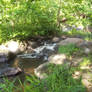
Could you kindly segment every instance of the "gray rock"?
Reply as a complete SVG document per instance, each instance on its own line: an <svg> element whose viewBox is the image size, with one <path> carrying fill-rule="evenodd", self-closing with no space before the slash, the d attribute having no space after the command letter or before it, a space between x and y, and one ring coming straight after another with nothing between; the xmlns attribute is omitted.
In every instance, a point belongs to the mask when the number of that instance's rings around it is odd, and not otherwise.
<svg viewBox="0 0 92 92"><path fill-rule="evenodd" d="M87 25L85 29L85 31L90 32L92 32L92 25Z"/></svg>
<svg viewBox="0 0 92 92"><path fill-rule="evenodd" d="M47 78L48 77L45 72L48 68L49 62L45 62L47 63L44 63L39 66L35 69L34 70L35 75L39 78L42 79Z"/></svg>
<svg viewBox="0 0 92 92"><path fill-rule="evenodd" d="M2 62L6 62L8 59L8 57L2 53L0 53L0 64Z"/></svg>
<svg viewBox="0 0 92 92"><path fill-rule="evenodd" d="M78 67L83 60L83 57L76 57L72 58L71 63L72 61L72 66Z"/></svg>
<svg viewBox="0 0 92 92"><path fill-rule="evenodd" d="M50 44L44 43L44 45L42 46L36 47L38 48L33 49L33 52L31 53L27 53L20 55L18 55L18 57L25 58L31 58L29 59L34 58L34 59L37 58L42 58L43 56L43 60L45 56L46 58L44 59L48 58L49 55L53 53L55 53L56 49L56 44Z"/></svg>
<svg viewBox="0 0 92 92"><path fill-rule="evenodd" d="M15 75L22 72L23 71L19 68L14 68L8 67L6 68L1 70L0 72L0 76L1 78L4 77L14 76Z"/></svg>
<svg viewBox="0 0 92 92"><path fill-rule="evenodd" d="M85 42L81 42L78 46L79 48L83 49L83 53L88 55L88 54L92 53L92 42L88 41L83 41Z"/></svg>
<svg viewBox="0 0 92 92"><path fill-rule="evenodd" d="M64 40L63 40L58 43L58 45L64 45L73 44L78 45L83 42L85 41L79 38L68 38Z"/></svg>
<svg viewBox="0 0 92 92"><path fill-rule="evenodd" d="M34 72L37 77L41 79L47 78L48 76L46 73L47 68L48 69L49 64L53 64L58 65L58 64L62 65L63 64L67 64L67 67L66 68L70 66L71 64L71 62L65 60L67 59L66 56L67 55L61 54L58 54L50 56L48 60L51 60L47 62L42 64L35 69Z"/></svg>

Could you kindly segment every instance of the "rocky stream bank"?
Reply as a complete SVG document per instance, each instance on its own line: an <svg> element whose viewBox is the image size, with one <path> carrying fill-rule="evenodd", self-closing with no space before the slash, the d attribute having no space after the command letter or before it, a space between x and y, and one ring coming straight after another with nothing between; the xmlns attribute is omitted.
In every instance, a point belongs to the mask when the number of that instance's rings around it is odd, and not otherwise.
<svg viewBox="0 0 92 92"><path fill-rule="evenodd" d="M38 78L42 79L47 77L47 75L45 75L45 72L48 67L48 66L50 63L57 64L67 64L68 66L72 66L76 67L83 61L83 57L79 55L80 56L73 56L72 59L70 59L64 54L63 53L61 54L58 53L58 47L61 46L70 44L74 44L81 49L82 49L82 54L85 56L87 56L92 53L92 42L90 41L86 41L81 38L74 38L58 37L54 37L54 38L46 40L47 39L39 39L35 41L35 40L26 41L22 42L10 41L4 44L0 45L0 78L7 76L7 77L11 77L16 75L20 75L23 71L26 74L35 74ZM88 89L89 91L92 87L92 83L88 81L92 79L88 73L85 73L77 71L76 72L74 76L74 77L78 77L78 76L82 75L83 79L82 80L84 84ZM91 66L86 66L85 67L81 67L85 72L86 68L90 73L92 68ZM90 90L89 92L91 92Z"/></svg>

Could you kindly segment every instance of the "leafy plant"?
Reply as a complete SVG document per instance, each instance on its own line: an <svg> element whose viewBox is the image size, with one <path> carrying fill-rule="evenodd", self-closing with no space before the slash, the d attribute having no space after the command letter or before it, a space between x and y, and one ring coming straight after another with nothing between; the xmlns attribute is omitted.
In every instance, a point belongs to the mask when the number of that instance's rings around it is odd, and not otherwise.
<svg viewBox="0 0 92 92"><path fill-rule="evenodd" d="M12 39L21 40L26 39L33 36L37 36L41 35L42 36L57 35L61 30L62 25L68 24L71 25L77 25L75 26L83 25L84 27L87 25L91 25L92 16L91 3L92 3L91 0L79 0L81 1L75 0L40 0L0 0L0 42L3 42ZM63 20L65 19L66 21Z"/></svg>
<svg viewBox="0 0 92 92"><path fill-rule="evenodd" d="M13 92L13 89L16 87L14 85L15 81L10 82L8 79L4 79L4 83L0 83L0 92Z"/></svg>

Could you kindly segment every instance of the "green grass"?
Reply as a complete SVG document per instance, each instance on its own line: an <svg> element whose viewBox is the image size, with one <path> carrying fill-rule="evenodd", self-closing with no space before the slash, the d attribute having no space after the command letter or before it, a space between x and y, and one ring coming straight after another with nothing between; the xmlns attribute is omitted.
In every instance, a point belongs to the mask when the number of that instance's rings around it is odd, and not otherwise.
<svg viewBox="0 0 92 92"><path fill-rule="evenodd" d="M72 68L66 68L66 65L62 66L61 65L55 66L56 65L51 65L49 66L52 71L51 75L50 73L48 77L48 78L41 80L41 81L35 78L36 77L31 78L29 77L27 78L30 84L30 86L25 85L25 92L32 92L30 91L35 92L86 92L86 88L82 85L81 80L81 78L77 79L74 79L72 76L72 75L74 71L74 69Z"/></svg>
<svg viewBox="0 0 92 92"><path fill-rule="evenodd" d="M58 66L52 65L49 66L52 72L53 73L49 74L48 78L41 80L40 80L34 76L33 76L28 77L27 75L27 78L23 85L24 85L24 92L82 92L86 92L86 89L81 82L81 77L78 79L74 79L72 76L73 72L74 74L75 69L73 68L66 68L66 65L60 66L62 65L56 65ZM1 87L4 89L1 91L0 89L0 92L13 92L13 91L12 90L15 89L14 85L14 82L10 82L6 80L5 84L2 85L1 83L0 86ZM21 89L22 91L19 91L19 92L23 92L23 91L22 88ZM17 88L19 87L16 86L16 88ZM16 92L18 91L14 91L15 92ZM17 90L19 89L16 89Z"/></svg>
<svg viewBox="0 0 92 92"><path fill-rule="evenodd" d="M58 52L61 53L65 54L70 56L71 55L76 52L80 50L75 44L67 44L69 45L64 45L59 47Z"/></svg>
<svg viewBox="0 0 92 92"><path fill-rule="evenodd" d="M14 39L15 40L23 40L33 36L46 36L50 35L51 36L59 34L61 28L58 25L57 27L58 21L60 25L69 24L69 26L73 25L80 26L78 25L83 25L84 27L87 25L92 25L92 19L91 0L79 0L81 1L75 0L63 0L63 1L60 5L59 0L0 0L0 43L4 42L8 40ZM68 20L64 22L61 21L64 19ZM75 29L75 33L77 33L76 31ZM82 16L84 15L85 17ZM59 13L61 14L58 14Z"/></svg>

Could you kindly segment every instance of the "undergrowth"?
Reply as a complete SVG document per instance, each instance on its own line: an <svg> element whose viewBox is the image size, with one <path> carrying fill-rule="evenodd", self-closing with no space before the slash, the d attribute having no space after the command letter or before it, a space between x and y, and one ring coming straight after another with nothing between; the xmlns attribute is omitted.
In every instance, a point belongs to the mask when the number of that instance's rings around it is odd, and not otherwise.
<svg viewBox="0 0 92 92"><path fill-rule="evenodd" d="M49 74L48 78L44 79L41 80L32 75L33 76L27 76L27 78L23 85L24 85L24 89L23 87L24 91L24 92L86 92L86 89L81 82L81 77L78 79L74 79L72 76L73 72L74 74L74 70L73 68L69 68L65 66L67 65L60 66L62 65L56 65L58 66L52 65L50 65L50 70L51 68L52 72L53 73ZM8 82L7 82L5 84L1 86L1 85L0 83L1 88L2 86L4 87L3 91L0 91L1 92L14 92L11 90L14 90L14 83ZM23 92L23 91L19 91L19 92ZM16 92L18 91L13 91ZM22 90L22 88L20 89Z"/></svg>

